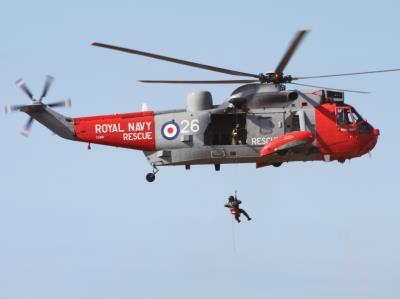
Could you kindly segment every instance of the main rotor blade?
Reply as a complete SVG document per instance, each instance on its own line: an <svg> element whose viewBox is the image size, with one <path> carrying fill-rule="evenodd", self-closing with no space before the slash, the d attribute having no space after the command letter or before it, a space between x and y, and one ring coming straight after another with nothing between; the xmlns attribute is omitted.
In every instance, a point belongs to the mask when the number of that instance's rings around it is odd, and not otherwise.
<svg viewBox="0 0 400 299"><path fill-rule="evenodd" d="M45 83L42 94L39 100L40 101L46 96L49 89L54 79L52 76L47 75Z"/></svg>
<svg viewBox="0 0 400 299"><path fill-rule="evenodd" d="M400 68L396 68L394 69L379 70L360 72L346 73L336 74L322 75L312 76L298 77L294 77L292 80L306 79L319 78L335 77L344 76L360 75L376 73L393 72L400 71Z"/></svg>
<svg viewBox="0 0 400 299"><path fill-rule="evenodd" d="M21 133L23 136L28 137L30 130L32 126L33 120L34 120L31 116L28 120L28 121L22 130Z"/></svg>
<svg viewBox="0 0 400 299"><path fill-rule="evenodd" d="M291 84L301 86L316 88L321 89L325 89L339 91L355 93L365 94L369 94L371 92L363 91L354 90L340 89L336 88L324 87L312 85L296 83L295 83L292 82L287 84Z"/></svg>
<svg viewBox="0 0 400 299"><path fill-rule="evenodd" d="M309 31L310 30L301 30L296 33L296 34L285 54L278 65L275 70L275 73L280 74L282 74L288 63L296 50L297 49L304 38Z"/></svg>
<svg viewBox="0 0 400 299"><path fill-rule="evenodd" d="M185 65L193 67L226 74L238 76L243 76L250 77L259 78L260 76L256 74L247 73L228 69L221 68L213 66L202 64L184 60L179 59L165 56L137 50L106 44L102 43L94 42L91 45L110 49L129 53L148 57L161 60L168 61L174 63Z"/></svg>
<svg viewBox="0 0 400 299"><path fill-rule="evenodd" d="M64 100L60 101L47 104L47 106L54 108L55 107L71 107L71 101L69 98L68 100Z"/></svg>
<svg viewBox="0 0 400 299"><path fill-rule="evenodd" d="M33 99L33 95L31 91L29 89L26 84L23 80L24 79L20 79L16 81L16 83L28 96L32 101Z"/></svg>
<svg viewBox="0 0 400 299"><path fill-rule="evenodd" d="M139 80L139 82L144 83L158 83L179 84L233 84L250 83L254 83L260 81L258 80Z"/></svg>

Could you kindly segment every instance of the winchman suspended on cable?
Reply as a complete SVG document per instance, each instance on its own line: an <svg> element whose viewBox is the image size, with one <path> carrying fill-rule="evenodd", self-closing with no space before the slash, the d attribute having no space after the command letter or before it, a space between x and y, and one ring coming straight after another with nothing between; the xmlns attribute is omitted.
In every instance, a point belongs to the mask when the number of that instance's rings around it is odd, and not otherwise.
<svg viewBox="0 0 400 299"><path fill-rule="evenodd" d="M235 218L238 223L240 223L241 222L240 217L241 214L244 214L248 221L252 220L245 210L241 209L239 206L242 202L238 199L235 191L235 196L232 196L232 195L228 197L228 204L227 202L224 206L230 209L231 214L234 215Z"/></svg>

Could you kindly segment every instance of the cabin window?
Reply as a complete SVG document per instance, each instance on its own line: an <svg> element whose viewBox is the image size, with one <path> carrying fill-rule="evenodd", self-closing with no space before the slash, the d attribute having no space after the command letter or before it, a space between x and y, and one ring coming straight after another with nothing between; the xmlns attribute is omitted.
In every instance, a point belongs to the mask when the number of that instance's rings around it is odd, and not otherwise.
<svg viewBox="0 0 400 299"><path fill-rule="evenodd" d="M292 120L291 131L300 131L300 122L299 115L292 115Z"/></svg>
<svg viewBox="0 0 400 299"><path fill-rule="evenodd" d="M273 130L274 125L271 117L259 117L259 123L260 133L263 134L270 134L274 131Z"/></svg>

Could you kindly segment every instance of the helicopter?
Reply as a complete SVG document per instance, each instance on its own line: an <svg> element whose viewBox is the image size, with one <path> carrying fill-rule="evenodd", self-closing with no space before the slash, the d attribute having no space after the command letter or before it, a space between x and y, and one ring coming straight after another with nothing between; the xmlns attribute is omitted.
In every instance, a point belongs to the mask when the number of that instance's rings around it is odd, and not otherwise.
<svg viewBox="0 0 400 299"><path fill-rule="evenodd" d="M144 83L187 84L243 84L232 92L228 98L220 104L214 104L210 91L193 91L188 94L185 108L160 111L150 111L145 103L139 112L70 118L60 114L51 108L70 106L70 100L61 101L47 104L43 102L53 81L52 76L47 76L41 96L36 100L23 80L19 79L16 83L32 101L30 105L9 105L5 107L6 112L21 111L27 113L30 117L21 134L27 136L35 119L59 136L70 140L88 143L88 149L92 143L113 146L143 151L153 170L145 175L148 182L154 182L160 166L184 166L188 170L194 165L214 165L215 170L219 172L221 164L236 163L254 163L257 168L268 166L280 167L284 162L305 161L337 161L341 163L369 153L376 145L380 132L365 120L353 107L345 102L344 92L368 93L363 91L330 88L294 82L299 80L400 71L400 69L392 69L301 77L284 74L284 70L309 30L298 30L283 57L273 72L254 74L208 65L137 50L96 42L92 42L93 46L124 52L234 76L246 77L252 79L214 80L139 80ZM286 89L287 84L311 88L310 90Z"/></svg>

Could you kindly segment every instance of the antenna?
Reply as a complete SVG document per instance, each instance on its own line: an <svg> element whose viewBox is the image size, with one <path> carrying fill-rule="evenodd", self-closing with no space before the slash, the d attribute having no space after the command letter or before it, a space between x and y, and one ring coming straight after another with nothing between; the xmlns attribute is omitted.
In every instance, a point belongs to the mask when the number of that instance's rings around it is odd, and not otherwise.
<svg viewBox="0 0 400 299"><path fill-rule="evenodd" d="M141 111L144 112L149 111L149 108L147 103L142 103Z"/></svg>

